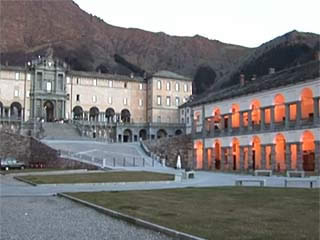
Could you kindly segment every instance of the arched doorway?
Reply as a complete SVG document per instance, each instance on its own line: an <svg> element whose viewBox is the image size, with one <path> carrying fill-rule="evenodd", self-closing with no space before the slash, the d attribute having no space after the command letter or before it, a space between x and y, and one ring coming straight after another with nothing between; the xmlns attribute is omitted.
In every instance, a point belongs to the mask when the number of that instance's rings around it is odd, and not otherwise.
<svg viewBox="0 0 320 240"><path fill-rule="evenodd" d="M141 129L139 132L139 138L143 140L146 140L147 138L147 131L145 129Z"/></svg>
<svg viewBox="0 0 320 240"><path fill-rule="evenodd" d="M257 100L253 100L251 104L251 117L252 125L259 125L260 123L260 102Z"/></svg>
<svg viewBox="0 0 320 240"><path fill-rule="evenodd" d="M179 129L175 131L175 135L178 136L182 134L182 130Z"/></svg>
<svg viewBox="0 0 320 240"><path fill-rule="evenodd" d="M277 134L275 138L275 148L276 160L275 158L276 167L277 171L284 171L286 168L286 142L285 137L281 134Z"/></svg>
<svg viewBox="0 0 320 240"><path fill-rule="evenodd" d="M313 133L310 131L305 131L302 136L302 150L303 166L303 170L308 171L314 171L315 169L315 139Z"/></svg>
<svg viewBox="0 0 320 240"><path fill-rule="evenodd" d="M254 169L252 170L259 169L261 166L261 142L259 137L255 136L254 136L252 140L252 163L251 167L249 164L249 169ZM249 162L250 164L250 160L249 158Z"/></svg>
<svg viewBox="0 0 320 240"><path fill-rule="evenodd" d="M96 107L92 107L91 109L90 107L89 113L89 117L90 121L98 121L99 119L99 109Z"/></svg>
<svg viewBox="0 0 320 240"><path fill-rule="evenodd" d="M274 99L274 118L275 122L283 122L285 118L285 99L283 95L281 94L277 94Z"/></svg>
<svg viewBox="0 0 320 240"><path fill-rule="evenodd" d="M239 110L240 108L238 104L232 104L232 110L231 108L232 114L232 128L239 128L240 126L240 117Z"/></svg>
<svg viewBox="0 0 320 240"><path fill-rule="evenodd" d="M76 120L82 120L83 118L83 111L82 107L78 106L77 106L73 108L73 119Z"/></svg>
<svg viewBox="0 0 320 240"><path fill-rule="evenodd" d="M313 94L312 90L308 88L304 88L301 93L301 115L302 119L305 119L312 118L314 113L313 100Z"/></svg>
<svg viewBox="0 0 320 240"><path fill-rule="evenodd" d="M124 129L123 136L123 142L132 142L132 131L130 129L126 129L125 131Z"/></svg>
<svg viewBox="0 0 320 240"><path fill-rule="evenodd" d="M237 138L233 138L232 143L232 162L233 170L236 170L240 168L240 143L238 139Z"/></svg>
<svg viewBox="0 0 320 240"><path fill-rule="evenodd" d="M108 123L112 123L116 121L114 121L115 112L113 108L108 108L106 111L105 116L107 120Z"/></svg>
<svg viewBox="0 0 320 240"><path fill-rule="evenodd" d="M203 145L202 141L196 141L195 145L194 146L196 164L195 168L198 169L202 169L203 167Z"/></svg>
<svg viewBox="0 0 320 240"><path fill-rule="evenodd" d="M220 141L216 140L214 144L214 148L215 164L215 169L220 170L221 168L221 146Z"/></svg>
<svg viewBox="0 0 320 240"><path fill-rule="evenodd" d="M158 129L157 135L157 139L163 138L167 137L167 132L165 130L161 129L159 131Z"/></svg>
<svg viewBox="0 0 320 240"><path fill-rule="evenodd" d="M121 112L121 121L124 123L130 123L130 119L131 115L129 110L127 109L123 109Z"/></svg>
<svg viewBox="0 0 320 240"><path fill-rule="evenodd" d="M50 101L49 100L45 102L43 106L44 106L45 112L45 118L47 122L53 122L55 118L54 109L54 104Z"/></svg>
<svg viewBox="0 0 320 240"><path fill-rule="evenodd" d="M11 111L10 115L12 116L9 116L13 119L20 119L22 114L22 107L20 103L19 102L15 102L11 104L10 109L10 113Z"/></svg>

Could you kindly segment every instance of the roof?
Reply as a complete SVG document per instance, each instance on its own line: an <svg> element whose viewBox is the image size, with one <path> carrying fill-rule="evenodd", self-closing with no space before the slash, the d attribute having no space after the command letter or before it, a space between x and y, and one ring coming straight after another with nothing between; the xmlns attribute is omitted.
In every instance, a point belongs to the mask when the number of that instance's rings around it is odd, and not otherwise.
<svg viewBox="0 0 320 240"><path fill-rule="evenodd" d="M221 89L217 91L207 92L199 96L191 102L187 103L186 106L195 106L224 100L229 99L267 90L274 89L285 86L301 82L313 80L320 77L319 61L317 60L298 66L290 68L285 69L281 71L275 73L262 76L253 81L246 82L244 86L240 86L240 83L231 87Z"/></svg>
<svg viewBox="0 0 320 240"><path fill-rule="evenodd" d="M76 76L83 77L87 77L105 79L117 80L128 81L135 81L142 82L145 80L141 77L132 77L125 75L111 74L107 74L95 72L74 71L70 71L69 74Z"/></svg>
<svg viewBox="0 0 320 240"><path fill-rule="evenodd" d="M0 65L0 70L16 71L21 71L19 72L24 71L26 71L26 68L19 66L12 66L8 65L10 66L4 65Z"/></svg>
<svg viewBox="0 0 320 240"><path fill-rule="evenodd" d="M164 70L162 70L157 72L152 75L154 77L159 77L173 79L189 81L192 81L192 79L178 74L176 73Z"/></svg>

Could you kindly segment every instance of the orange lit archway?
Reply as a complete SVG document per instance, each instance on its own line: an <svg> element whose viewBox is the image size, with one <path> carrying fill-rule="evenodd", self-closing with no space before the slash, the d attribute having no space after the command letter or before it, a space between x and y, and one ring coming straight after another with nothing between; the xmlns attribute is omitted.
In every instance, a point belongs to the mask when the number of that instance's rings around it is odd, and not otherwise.
<svg viewBox="0 0 320 240"><path fill-rule="evenodd" d="M214 148L215 164L215 169L221 169L221 144L219 140L215 140L214 144Z"/></svg>
<svg viewBox="0 0 320 240"><path fill-rule="evenodd" d="M233 170L236 170L240 168L240 143L238 139L237 138L233 138L232 143L232 162Z"/></svg>
<svg viewBox="0 0 320 240"><path fill-rule="evenodd" d="M221 115L220 110L219 108L215 108L213 112L213 117L214 125L215 129L219 129L221 128L220 123L221 125Z"/></svg>
<svg viewBox="0 0 320 240"><path fill-rule="evenodd" d="M283 95L281 94L277 94L274 99L274 116L275 122L282 122L285 118L285 99Z"/></svg>
<svg viewBox="0 0 320 240"><path fill-rule="evenodd" d="M306 119L310 117L314 112L313 105L313 93L311 89L309 88L304 88L301 93L301 115L302 119Z"/></svg>
<svg viewBox="0 0 320 240"><path fill-rule="evenodd" d="M196 169L202 169L203 167L203 145L202 141L196 141L194 148L195 148L195 151Z"/></svg>
<svg viewBox="0 0 320 240"><path fill-rule="evenodd" d="M276 169L279 171L284 171L286 168L286 141L285 137L281 134L280 133L276 135L275 139L275 143L276 165Z"/></svg>
<svg viewBox="0 0 320 240"><path fill-rule="evenodd" d="M315 167L315 139L313 133L310 131L305 131L302 136L302 140L303 162L303 169L306 171L314 171Z"/></svg>
<svg viewBox="0 0 320 240"><path fill-rule="evenodd" d="M254 136L252 139L252 166L249 166L249 170L251 167L253 170L261 168L261 142L259 137L258 136ZM250 163L250 160L249 161Z"/></svg>
<svg viewBox="0 0 320 240"><path fill-rule="evenodd" d="M231 107L232 115L232 126L233 128L237 128L240 127L240 116L239 112L240 108L238 104L232 104L232 109Z"/></svg>
<svg viewBox="0 0 320 240"><path fill-rule="evenodd" d="M259 100L253 100L251 104L251 117L252 123L256 125L260 124L260 105L261 105Z"/></svg>

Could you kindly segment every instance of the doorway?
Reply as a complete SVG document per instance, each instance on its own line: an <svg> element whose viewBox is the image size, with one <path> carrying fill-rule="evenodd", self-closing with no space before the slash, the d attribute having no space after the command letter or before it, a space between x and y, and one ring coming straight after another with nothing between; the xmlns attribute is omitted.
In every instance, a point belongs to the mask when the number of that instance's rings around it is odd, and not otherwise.
<svg viewBox="0 0 320 240"><path fill-rule="evenodd" d="M45 120L48 122L53 122L54 120L54 105L51 101L47 101L44 103L45 115L46 113Z"/></svg>

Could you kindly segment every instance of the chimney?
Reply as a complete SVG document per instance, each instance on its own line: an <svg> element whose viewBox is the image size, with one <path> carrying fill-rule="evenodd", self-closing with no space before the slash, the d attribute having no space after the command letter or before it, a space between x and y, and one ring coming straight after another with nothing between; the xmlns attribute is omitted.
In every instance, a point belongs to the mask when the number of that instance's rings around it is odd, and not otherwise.
<svg viewBox="0 0 320 240"><path fill-rule="evenodd" d="M244 86L245 84L245 75L244 74L240 74L240 86Z"/></svg>
<svg viewBox="0 0 320 240"><path fill-rule="evenodd" d="M251 80L251 81L255 81L256 79L256 74L253 74Z"/></svg>
<svg viewBox="0 0 320 240"><path fill-rule="evenodd" d="M275 68L269 68L269 74L274 74L275 72Z"/></svg>

